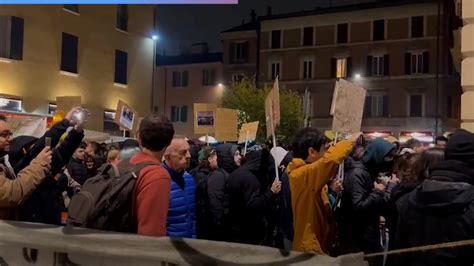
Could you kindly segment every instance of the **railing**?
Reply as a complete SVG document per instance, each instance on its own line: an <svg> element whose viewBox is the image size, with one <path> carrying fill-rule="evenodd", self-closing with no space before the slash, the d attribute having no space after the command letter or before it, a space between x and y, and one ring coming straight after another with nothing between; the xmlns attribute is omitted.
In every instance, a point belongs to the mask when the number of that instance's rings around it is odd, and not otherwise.
<svg viewBox="0 0 474 266"><path fill-rule="evenodd" d="M13 265L43 265L47 266L72 265L194 265L325 265L358 266L366 265L363 259L363 254L348 255L335 258L324 256L317 256L296 252L289 253L275 249L266 247L200 240L157 238L84 229L79 228L59 227L39 224L4 221L0 221L0 266Z"/></svg>

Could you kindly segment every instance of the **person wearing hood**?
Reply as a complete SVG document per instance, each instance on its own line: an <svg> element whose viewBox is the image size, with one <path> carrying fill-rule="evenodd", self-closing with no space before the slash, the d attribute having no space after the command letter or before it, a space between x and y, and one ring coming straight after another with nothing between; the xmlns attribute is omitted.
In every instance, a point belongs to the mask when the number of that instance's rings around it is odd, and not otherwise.
<svg viewBox="0 0 474 266"><path fill-rule="evenodd" d="M229 233L228 222L228 197L227 184L228 174L222 169L218 168L218 162L216 150L210 147L203 148L203 157L197 170L194 175L196 181L196 222L197 238L218 241L224 241L228 240Z"/></svg>
<svg viewBox="0 0 474 266"><path fill-rule="evenodd" d="M340 231L341 235L341 245L343 253L366 252L375 252L380 251L380 233L379 226L380 218L387 205L389 199L389 195L386 191L386 186L382 183L377 182L379 173L389 172L392 168L396 150L395 146L382 138L378 138L369 144L361 160L345 166L345 177L343 183L344 190L342 194L341 207Z"/></svg>
<svg viewBox="0 0 474 266"><path fill-rule="evenodd" d="M195 188L194 178L185 170L189 168L191 155L190 156L189 145L185 139L181 137L175 137L167 148L164 154L164 161L163 166L168 172L171 178L170 200L167 219L167 236L171 237L186 238L196 238L196 211Z"/></svg>
<svg viewBox="0 0 474 266"><path fill-rule="evenodd" d="M231 242L259 245L264 241L266 232L265 221L265 213L272 208L273 201L281 190L281 182L275 179L269 189L268 181L275 177L275 170L273 161L269 151L266 149L257 151L253 151L247 154L243 165L231 174L228 181L229 191L229 207L231 223Z"/></svg>
<svg viewBox="0 0 474 266"><path fill-rule="evenodd" d="M352 151L354 143L359 137L360 133L352 136L350 140L344 140L327 149L327 138L317 128L303 128L293 138L292 144L294 157L288 168L289 180L291 191L291 202L293 211L294 223L294 234L293 249L297 251L301 251L314 254L328 254L330 250L335 232L335 224L329 204L327 185L331 178L335 175L339 165Z"/></svg>
<svg viewBox="0 0 474 266"><path fill-rule="evenodd" d="M222 144L217 147L216 150L219 168L223 169L224 170L229 174L230 174L238 168L241 164L241 162L242 158L240 149L238 145L226 143L228 144Z"/></svg>
<svg viewBox="0 0 474 266"><path fill-rule="evenodd" d="M429 178L408 195L397 202L399 216L395 244L396 248L406 248L472 239L474 230L474 134L464 130L457 130L448 142L445 152L445 160L432 167ZM453 248L419 252L405 254L395 258L399 259L399 265L474 265L474 254L471 246Z"/></svg>

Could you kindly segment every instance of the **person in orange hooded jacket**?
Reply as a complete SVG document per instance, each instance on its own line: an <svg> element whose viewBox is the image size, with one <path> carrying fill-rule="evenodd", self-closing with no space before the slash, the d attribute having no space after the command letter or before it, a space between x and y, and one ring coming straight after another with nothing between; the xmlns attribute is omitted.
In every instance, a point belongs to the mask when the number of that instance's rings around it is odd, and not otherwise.
<svg viewBox="0 0 474 266"><path fill-rule="evenodd" d="M335 233L332 212L329 205L329 200L327 190L327 184L335 174L339 165L351 152L355 143L361 134L355 134L348 140L344 140L327 149L327 139L320 131L315 128L304 128L295 135L292 143L294 158L288 167L288 171L291 191L294 226L294 235L293 250L316 254L328 254Z"/></svg>

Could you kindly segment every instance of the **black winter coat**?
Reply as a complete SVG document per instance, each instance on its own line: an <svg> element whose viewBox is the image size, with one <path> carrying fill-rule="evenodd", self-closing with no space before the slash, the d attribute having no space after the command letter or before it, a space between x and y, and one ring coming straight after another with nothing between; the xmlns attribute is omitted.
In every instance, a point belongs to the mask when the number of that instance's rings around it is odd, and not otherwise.
<svg viewBox="0 0 474 266"><path fill-rule="evenodd" d="M90 177L86 166L84 162L76 160L77 159L72 158L67 167L67 169L72 178L82 186L89 177Z"/></svg>
<svg viewBox="0 0 474 266"><path fill-rule="evenodd" d="M389 199L389 195L382 191L374 190L374 183L377 179L378 173L384 171L384 157L392 151L395 147L388 142L383 140L376 140L369 145L361 161L348 160L345 164L345 171L346 173L343 184L344 188L342 195L340 214L339 216L341 248L344 253L365 252L373 252L380 251L381 247L380 242L380 217L383 213L387 205Z"/></svg>
<svg viewBox="0 0 474 266"><path fill-rule="evenodd" d="M78 132L74 130L71 130L66 138L59 147L53 150L53 154L51 172L30 197L19 209L20 220L24 221L51 224L61 225L61 212L65 210L64 201L61 193L68 188L60 185L58 183L54 178L68 162L72 155L79 146L84 136L83 132Z"/></svg>
<svg viewBox="0 0 474 266"><path fill-rule="evenodd" d="M395 243L396 248L405 248L436 244L455 241L474 239L474 171L458 161L445 161L434 167L430 180L425 180L420 186L397 203L399 213L398 228ZM470 266L474 264L474 254L472 246L441 249L419 253L412 253L397 257L388 258L397 261L396 265L414 265L439 266L443 265Z"/></svg>
<svg viewBox="0 0 474 266"><path fill-rule="evenodd" d="M238 169L231 174L229 178L230 213L232 228L231 233L233 242L252 244L261 244L265 238L266 230L266 223L265 216L267 211L272 208L274 196L270 189L263 186L271 177L271 167L270 153L267 151L253 151L247 155L245 163Z"/></svg>

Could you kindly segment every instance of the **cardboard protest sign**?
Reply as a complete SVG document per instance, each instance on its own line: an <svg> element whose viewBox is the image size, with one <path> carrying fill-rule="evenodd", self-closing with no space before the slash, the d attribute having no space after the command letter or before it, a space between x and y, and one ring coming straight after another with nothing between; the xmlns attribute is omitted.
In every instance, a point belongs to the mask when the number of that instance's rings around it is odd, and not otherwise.
<svg viewBox="0 0 474 266"><path fill-rule="evenodd" d="M252 141L256 140L259 123L259 121L255 121L257 122L254 122L242 124L241 128L239 132L239 137L238 142L239 144L244 143L247 141ZM247 137L247 131L248 133L248 140Z"/></svg>
<svg viewBox="0 0 474 266"><path fill-rule="evenodd" d="M194 107L194 134L209 134L215 132L215 127L216 113L217 105L215 104L195 103L193 107Z"/></svg>
<svg viewBox="0 0 474 266"><path fill-rule="evenodd" d="M333 106L331 108L333 115L333 119L332 130L336 132L345 133L361 132L361 127L366 93L365 89L343 79L340 79L337 84L335 90L333 102Z"/></svg>
<svg viewBox="0 0 474 266"><path fill-rule="evenodd" d="M122 127L128 130L133 130L134 128L134 124L138 118L137 112L135 111L128 105L123 101L119 99L117 106L115 117L115 122L121 126Z"/></svg>
<svg viewBox="0 0 474 266"><path fill-rule="evenodd" d="M239 110L222 108L216 108L215 131L215 138L220 141L237 141L238 139L237 132L238 134L238 114Z"/></svg>
<svg viewBox="0 0 474 266"><path fill-rule="evenodd" d="M280 112L279 89L279 84L278 79L277 77L274 84L272 89L268 95L265 100L265 110L267 130L267 137L271 136L274 131L274 130L280 123Z"/></svg>
<svg viewBox="0 0 474 266"><path fill-rule="evenodd" d="M57 109L57 111L62 111L65 113L70 112L68 111L75 107L80 107L82 102L81 96L62 96L60 97L56 97Z"/></svg>

